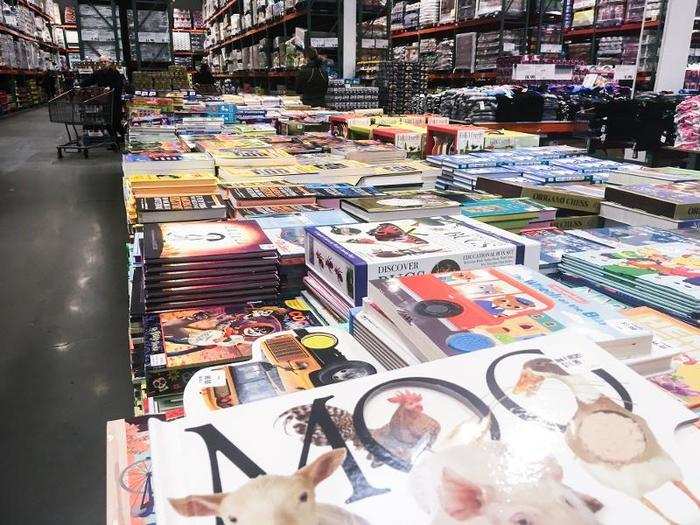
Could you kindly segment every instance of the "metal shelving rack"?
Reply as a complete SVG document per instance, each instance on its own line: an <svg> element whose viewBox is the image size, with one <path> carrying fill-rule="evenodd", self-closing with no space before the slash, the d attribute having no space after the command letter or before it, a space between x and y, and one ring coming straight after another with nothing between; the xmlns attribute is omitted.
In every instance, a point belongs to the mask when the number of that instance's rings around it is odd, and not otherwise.
<svg viewBox="0 0 700 525"><path fill-rule="evenodd" d="M173 25L173 4L167 0L130 0L130 16L123 17L127 20L128 31L125 37L128 41L130 54L129 61L132 68L140 69L144 67L155 68L161 68L171 64L173 59L172 29ZM140 36L144 33L153 33L153 31L147 31L147 23L155 13L164 13L167 21L167 40L162 42L143 42ZM145 45L156 47L158 52L151 58L144 51ZM147 13L144 17L140 16L143 11Z"/></svg>
<svg viewBox="0 0 700 525"><path fill-rule="evenodd" d="M111 31L115 49L115 59L117 63L121 63L124 57L121 35L119 7L115 0L92 0L88 1L74 0L73 4L76 14L76 27L78 34L80 56L82 60L93 59L99 54L98 48L90 42L109 42L110 39L84 40L84 31L97 30L94 28L84 28L83 11L88 15L94 14L104 22L106 31ZM109 12L106 16L101 12L100 7L109 7ZM89 49L90 53L86 53Z"/></svg>

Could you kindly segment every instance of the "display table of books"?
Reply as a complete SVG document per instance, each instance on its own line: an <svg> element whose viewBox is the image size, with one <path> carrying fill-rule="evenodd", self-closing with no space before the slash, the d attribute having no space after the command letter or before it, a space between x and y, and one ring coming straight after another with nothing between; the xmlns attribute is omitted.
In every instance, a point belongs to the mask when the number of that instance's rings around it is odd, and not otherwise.
<svg viewBox="0 0 700 525"><path fill-rule="evenodd" d="M159 98L135 97L128 105L129 128L123 184L128 229L129 349L135 413L107 423L107 524L116 524L495 524L700 524L700 371L700 172L670 168L648 168L586 156L584 150L568 146L538 146L537 135L452 124L434 115L383 115L375 110L346 113L306 108L294 97L229 96L205 98L175 92ZM304 133L298 122L314 122L316 131Z"/></svg>

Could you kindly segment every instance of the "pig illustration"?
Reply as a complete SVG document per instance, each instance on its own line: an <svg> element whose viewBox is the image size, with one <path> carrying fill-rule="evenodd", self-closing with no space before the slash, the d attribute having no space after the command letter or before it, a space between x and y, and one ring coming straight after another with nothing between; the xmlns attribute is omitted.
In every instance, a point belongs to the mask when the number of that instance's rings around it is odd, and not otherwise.
<svg viewBox="0 0 700 525"><path fill-rule="evenodd" d="M345 449L337 449L323 454L311 463L288 476L278 475L265 475L252 479L235 491L227 493L188 496L184 498L169 499L170 503L177 512L185 517L208 516L218 516L227 524L248 525L369 525L365 520L335 505L317 503L315 499L315 486L331 475L344 461L346 453Z"/></svg>
<svg viewBox="0 0 700 525"><path fill-rule="evenodd" d="M578 493L562 483L563 470L552 456L541 461L529 463L519 455L515 455L501 442L478 439L468 444L452 446L427 457L413 469L410 479L410 489L419 506L430 515L434 525L468 524L473 525L591 525L598 523L594 513L602 508L602 504L593 498Z"/></svg>

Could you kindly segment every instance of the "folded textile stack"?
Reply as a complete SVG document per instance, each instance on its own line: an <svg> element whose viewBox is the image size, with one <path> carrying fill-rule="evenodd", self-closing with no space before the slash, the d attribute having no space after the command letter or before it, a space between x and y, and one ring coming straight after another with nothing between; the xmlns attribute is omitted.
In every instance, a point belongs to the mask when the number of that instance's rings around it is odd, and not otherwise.
<svg viewBox="0 0 700 525"><path fill-rule="evenodd" d="M677 106L676 113L674 120L676 127L676 132L675 147L696 150L700 150L700 95L686 99Z"/></svg>

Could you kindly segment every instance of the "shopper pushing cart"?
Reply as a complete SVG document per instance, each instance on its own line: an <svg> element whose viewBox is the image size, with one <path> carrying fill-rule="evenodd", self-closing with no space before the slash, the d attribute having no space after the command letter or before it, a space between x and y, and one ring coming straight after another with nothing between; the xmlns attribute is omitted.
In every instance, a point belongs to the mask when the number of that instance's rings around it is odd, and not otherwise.
<svg viewBox="0 0 700 525"><path fill-rule="evenodd" d="M105 88L111 88L113 93L112 102L112 130L116 136L124 136L124 129L122 124L123 110L122 95L124 91L125 84L125 80L122 74L117 70L116 65L107 57L100 57L100 68L95 71L91 75L80 82L80 87L86 87L95 86Z"/></svg>

